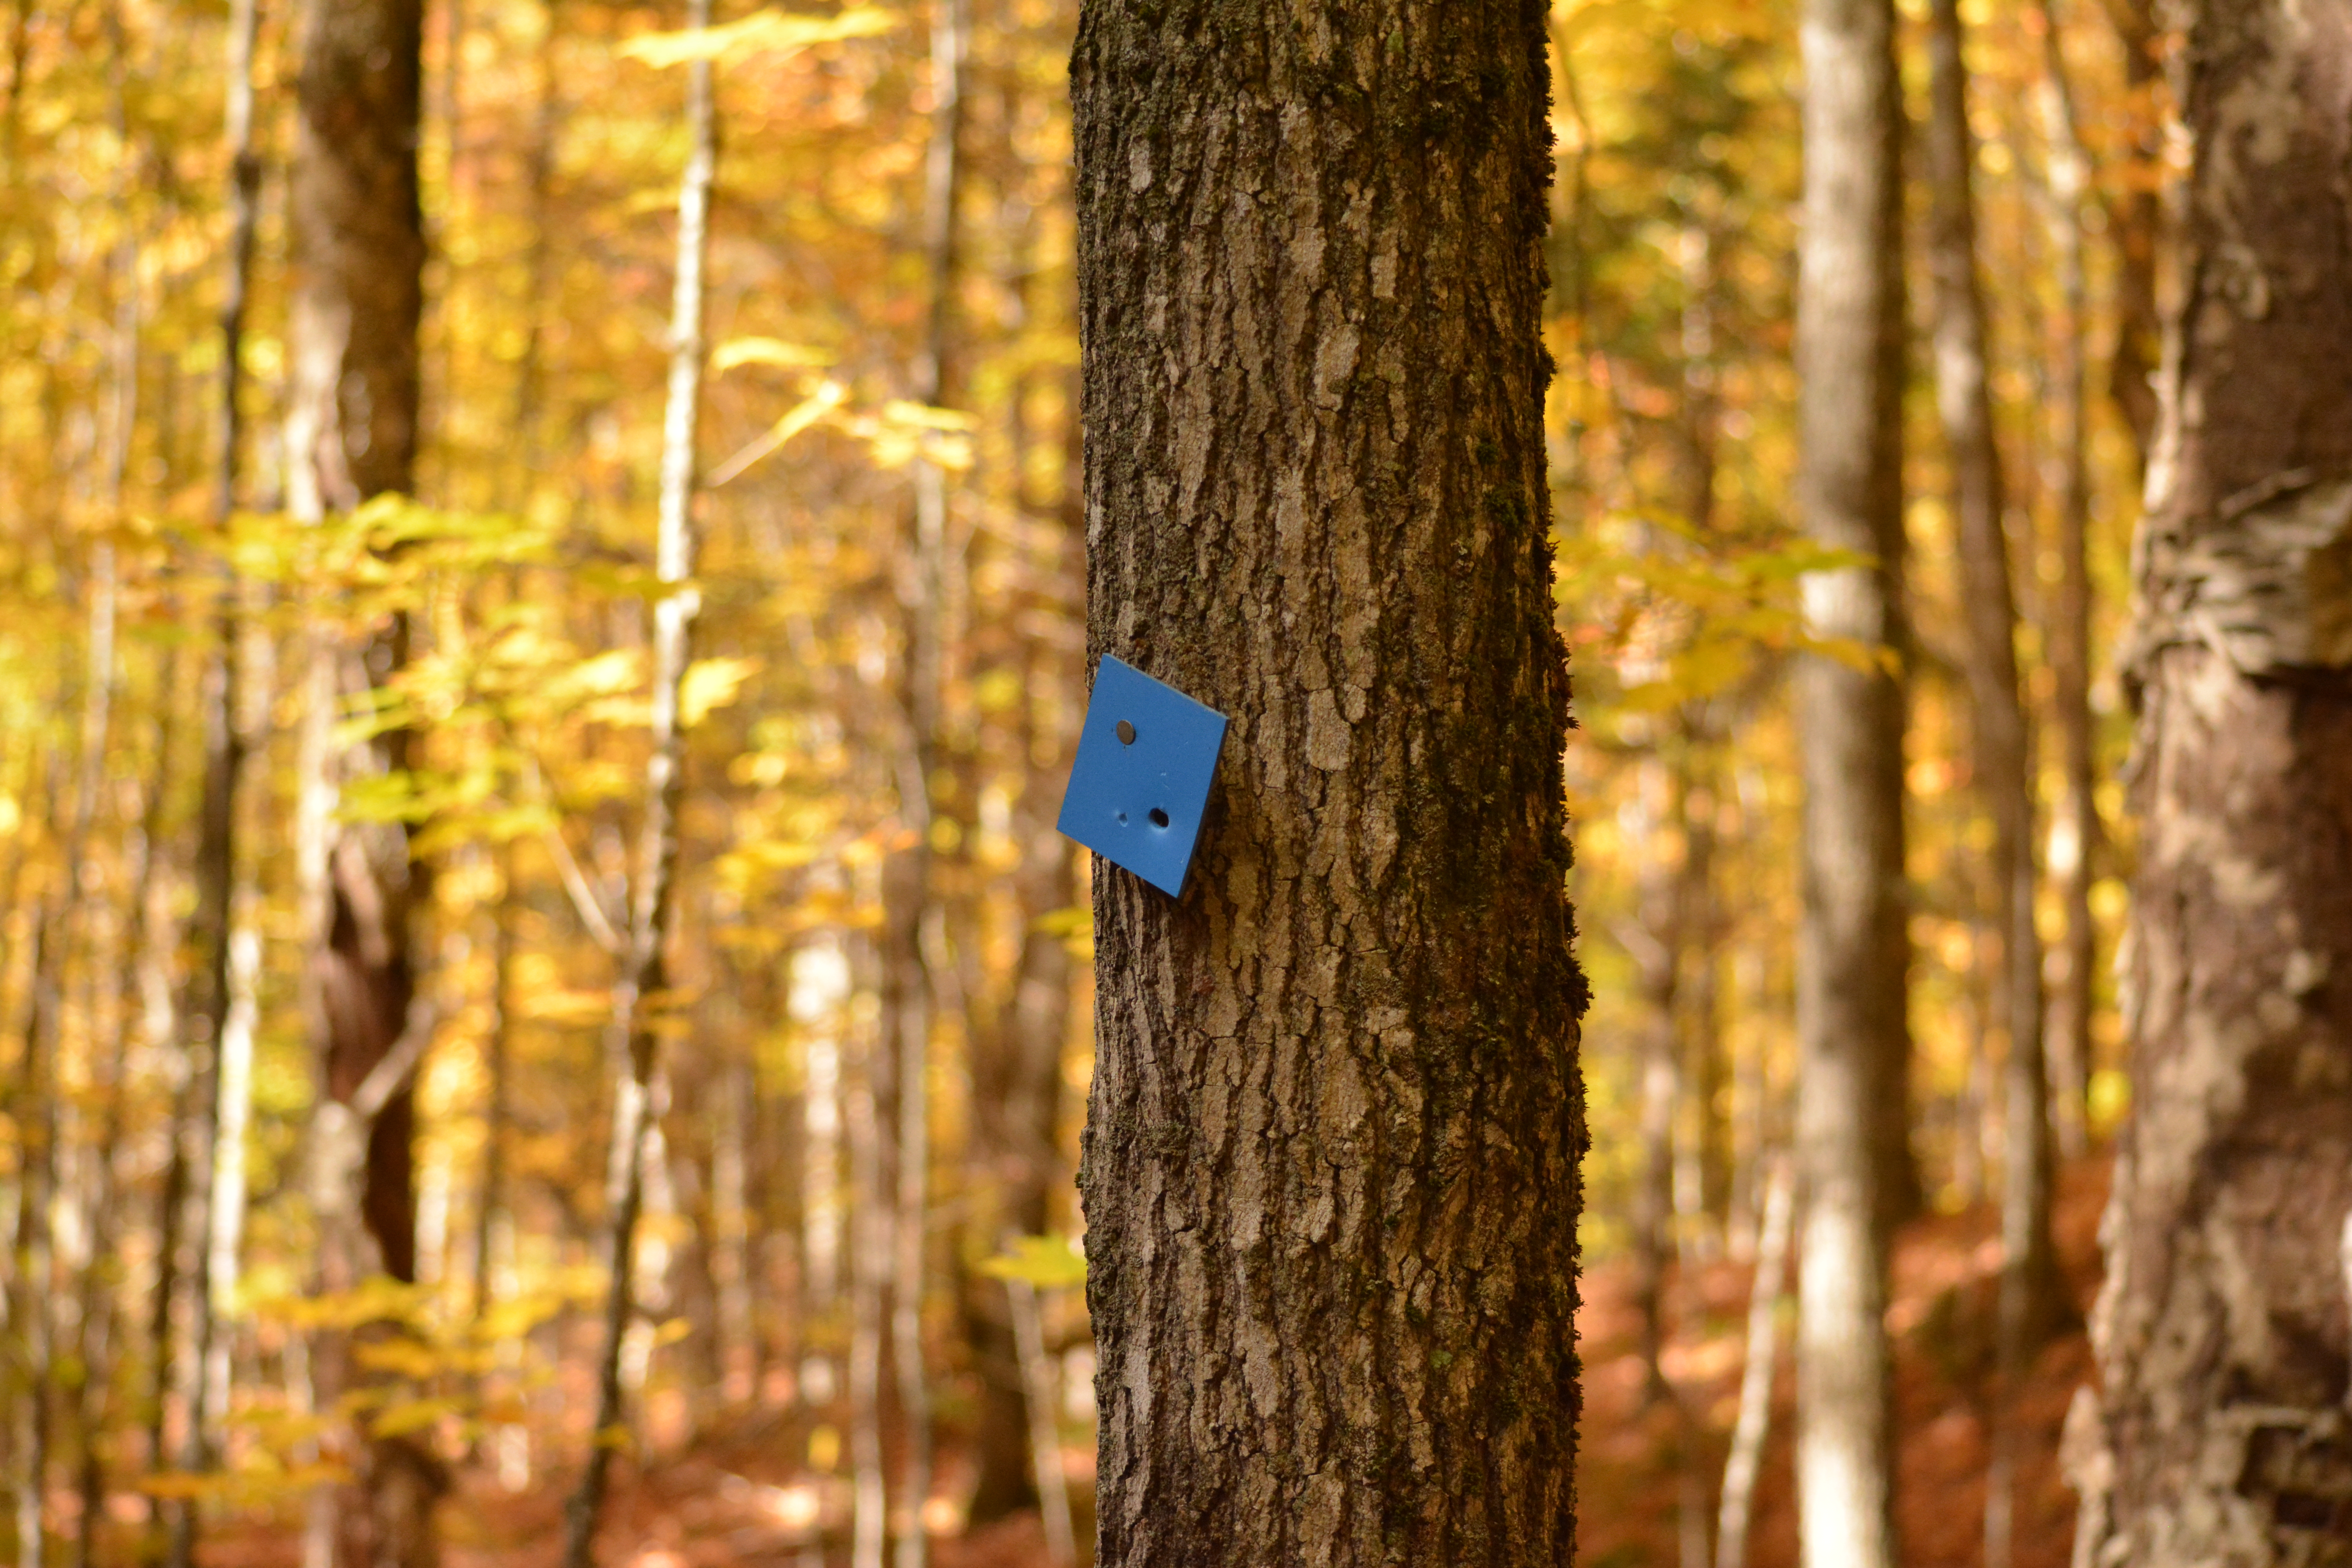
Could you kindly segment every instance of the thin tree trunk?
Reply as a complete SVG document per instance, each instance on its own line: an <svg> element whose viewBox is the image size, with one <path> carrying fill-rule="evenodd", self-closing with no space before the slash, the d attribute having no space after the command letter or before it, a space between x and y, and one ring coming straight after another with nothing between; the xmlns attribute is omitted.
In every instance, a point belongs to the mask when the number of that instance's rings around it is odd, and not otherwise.
<svg viewBox="0 0 2352 1568"><path fill-rule="evenodd" d="M2015 616L2000 459L1993 429L1984 301L1978 277L1973 171L1976 150L1967 116L1968 79L1958 0L1930 0L1927 151L1934 192L1928 261L1935 286L1935 378L1950 470L1977 777L1993 824L1993 919L2002 960L1993 1013L2008 1026L2003 1086L2002 1263L1996 1331L1996 1384L1986 1505L1985 1559L1989 1568L2008 1568L2015 1445L2011 1406L2033 1354L2059 1310L2059 1283L2051 1233L2052 1149L2042 1030L2041 949L2036 929L2030 740L2015 657Z"/></svg>
<svg viewBox="0 0 2352 1568"><path fill-rule="evenodd" d="M2059 788L2050 826L2048 863L2064 921L2063 933L2051 956L2050 1067L2061 1152L2073 1157L2084 1149L2096 942L2089 897L2100 826L2095 805L2090 671L2089 490L2084 358L2088 302L2084 251L2083 207L2089 181L2089 160L2080 138L2054 0L2043 0L2044 66L2051 145L2048 214L2060 299L2060 317L2053 365L2048 487L2055 497L2059 582L2048 605L2044 641L2053 679L2052 709L2060 752ZM2149 290L2146 309L2153 315L2152 248L2146 279L2137 279L2137 247L2154 237L2118 235L2125 284L2119 345L2142 330L2133 316L2141 287ZM2116 374L2134 376L2146 391L2147 364L2127 367L2120 345ZM2151 193L2130 199L2154 204Z"/></svg>
<svg viewBox="0 0 2352 1568"><path fill-rule="evenodd" d="M166 716L158 728L151 797L135 845L124 920L111 923L113 941L91 943L89 1028L100 1029L97 999L103 987L117 998L103 1079L92 1087L104 1104L96 1144L89 1151L83 1210L89 1242L82 1282L77 1353L82 1377L79 1426L80 1444L76 1544L79 1568L93 1568L105 1492L104 1431L108 1397L114 1385L110 1343L121 1271L115 1247L116 1161L125 1126L130 1016L118 974L134 985L145 967L143 937L155 860L154 832L168 784L170 733L168 681L161 691ZM136 424L142 306L137 238L126 231L114 258L118 292L112 354L113 408L104 486L107 509L118 521L125 516L127 476ZM92 668L109 695L117 678L114 641L117 590L113 547L102 544L103 569L93 610L94 630L102 605L106 647L92 651ZM116 129L129 140L124 92L131 65L120 8L109 13ZM106 733L101 726L89 748L84 782L93 814L102 787ZM125 963L121 933L128 926L142 951L140 963Z"/></svg>
<svg viewBox="0 0 2352 1568"><path fill-rule="evenodd" d="M942 976L934 963L932 866L933 786L940 769L950 555L946 476L940 465L924 458L914 464L915 525L908 583L905 684L907 744L899 766L899 816L916 841L893 859L886 892L885 991L895 1048L894 1237L890 1343L904 1434L898 1506L893 1517L894 1568L923 1568L929 1544L922 1516L931 1483L931 1410L922 1327L928 1236L929 1037ZM967 0L934 0L929 44L933 104L924 179L923 237L930 303L912 378L919 401L938 405L949 394L948 337L955 268Z"/></svg>
<svg viewBox="0 0 2352 1568"><path fill-rule="evenodd" d="M1036 1289L1027 1280L1015 1278L1005 1280L1012 1324L1024 1389L1030 1447L1039 1498L1039 1512L1052 1568L1072 1568L1076 1562L1075 1535L1066 1479L1062 1466L1053 1369L1045 1349L1042 1314Z"/></svg>
<svg viewBox="0 0 2352 1568"><path fill-rule="evenodd" d="M877 1084L887 1073L887 1037L880 1030L857 1031L844 1118L851 1177L852 1268L847 1384L850 1410L849 1447L853 1478L852 1568L883 1568L887 1541L887 1496L880 1425L880 1373L884 1300L889 1279L891 1223L884 1180Z"/></svg>
<svg viewBox="0 0 2352 1568"><path fill-rule="evenodd" d="M2155 455L2159 413L2156 378L2164 328L2158 298L2159 253L2164 238L2163 205L2158 196L2165 109L2156 99L2162 80L2161 37L2154 17L2155 0L2104 0L2104 6L2121 49L2126 102L2126 155L2131 165L2121 195L2105 202L2109 232L2114 236L2116 339L2108 368L2108 391L2131 436L2137 474L2143 474ZM2042 12L2055 47L2054 7Z"/></svg>
<svg viewBox="0 0 2352 1568"><path fill-rule="evenodd" d="M666 951L676 917L687 735L679 696L693 656L693 628L700 600L693 582L698 547L693 509L698 479L697 444L705 357L705 282L718 137L713 65L706 57L688 64L685 113L689 146L680 187L656 558L662 594L654 605L651 664L652 718L631 927L614 988L611 1036L626 1065L614 1111L607 1300L597 1371L597 1409L588 1462L566 1510L564 1568L591 1568L614 1450L606 1436L625 1422L622 1356L635 1306L636 1226L644 1205L667 976ZM710 26L712 0L688 0L687 26L696 30Z"/></svg>
<svg viewBox="0 0 2352 1568"><path fill-rule="evenodd" d="M413 487L419 408L418 334L425 251L418 191L424 0L303 0L295 155L288 203L296 285L289 313L289 400L286 433L289 511L308 522ZM407 827L336 822L331 807L343 775L362 762L323 733L345 699L381 689L409 665L413 630L405 612L392 613L354 648L324 625L314 629L303 788L305 914L310 923L304 1003L319 1063L310 1175L322 1289L347 1292L375 1274L415 1279L415 1061L394 1073L400 1053L424 1049L431 1010L420 1001L416 922L430 902L430 870ZM314 1489L306 1548L310 1568L424 1568L436 1557L432 1510L447 1481L420 1436L362 1432L352 1438L352 1482ZM362 1343L394 1331L387 1324L320 1327L309 1352L318 1407L331 1410L383 1374L357 1355ZM396 727L370 742L366 770L396 776L421 761L417 734ZM382 1082L381 1103L365 1104L361 1089Z"/></svg>
<svg viewBox="0 0 2352 1568"><path fill-rule="evenodd" d="M1071 1021L1074 961L1055 917L1078 901L1076 854L1056 826L1083 673L1082 658L1058 628L1082 611L1084 557L1079 413L1073 395L1060 433L1062 495L1031 496L1024 482L1018 504L1032 516L1049 520L1029 564L1056 630L1024 639L1019 754L1030 763L1011 826L1022 859L1013 882L1024 935L1008 996L993 1016L968 1026L974 1169L993 1211L979 1230L1001 1242L1014 1235L1042 1235L1054 1222L1052 1196L1067 1180L1057 1139L1063 1107L1062 1060ZM1058 1529L1054 1492L1062 1479L1045 1472L1035 1434L1055 1421L1052 1409L1039 1410L1036 1386L1019 1344L1018 1300L975 1274L964 1294L966 1335L982 1402L972 1439L981 1469L967 1518L974 1527L1033 1506L1042 1510L1049 1541ZM1028 421L1016 420L1012 461L1016 474L1031 474Z"/></svg>
<svg viewBox="0 0 2352 1568"><path fill-rule="evenodd" d="M483 1048L487 1091L484 1110L484 1151L472 1250L470 1318L478 1325L497 1302L500 1270L509 1265L513 1242L507 1169L511 1112L512 1033L516 1014L515 974L520 901L517 858L510 845L499 857L500 894L492 913L491 987Z"/></svg>
<svg viewBox="0 0 2352 1568"><path fill-rule="evenodd" d="M54 1375L52 1302L54 1249L51 1219L58 1136L56 1059L64 941L61 928L71 902L68 890L53 886L35 901L30 916L34 931L28 978L30 999L16 1096L19 1106L19 1165L13 1317L21 1364L12 1459L16 1473L16 1528L18 1568L44 1568L46 1548L46 1488L50 1448ZM62 882L72 877L71 860L63 860L56 874Z"/></svg>
<svg viewBox="0 0 2352 1568"><path fill-rule="evenodd" d="M755 1321L754 1226L749 1194L750 1157L759 1110L759 1082L750 1040L738 1032L731 1056L720 1068L719 1093L710 1108L712 1239L711 1273L715 1293L715 1363L719 1388L728 1404L745 1405L756 1394L759 1360Z"/></svg>
<svg viewBox="0 0 2352 1568"><path fill-rule="evenodd" d="M814 942L796 952L791 960L787 1009L802 1042L801 1278L803 1318L811 1325L835 1324L840 1306L845 1237L844 1173L843 1167L845 1068L844 1035L852 986L847 955L836 938ZM831 1404L840 1386L839 1369L821 1337L810 1334L797 1379L802 1402L813 1409Z"/></svg>
<svg viewBox="0 0 2352 1568"><path fill-rule="evenodd" d="M1664 762L1653 756L1641 766L1638 802L1644 832L1638 894L1639 930L1629 930L1644 1016L1639 1058L1639 1168L1632 1208L1634 1294L1641 1322L1641 1351L1644 1370L1644 1404L1652 1405L1673 1395L1663 1369L1667 1261L1673 1248L1671 1192L1674 1121L1682 1090L1676 1001L1680 951L1678 879L1667 837L1680 826L1681 791Z"/></svg>
<svg viewBox="0 0 2352 1568"><path fill-rule="evenodd" d="M1094 861L1099 1047L1081 1176L1099 1373L1098 1560L1109 1568L1283 1563L1559 1564L1572 1551L1580 978L1570 952L1560 768L1569 693L1553 615L1541 407L1549 368L1540 342L1550 91L1543 9L1429 0L1265 12L1192 0L1156 6L1087 0L1073 64L1086 405L1090 655L1114 654L1231 717L1190 889L1172 900L1103 859Z"/></svg>
<svg viewBox="0 0 2352 1568"><path fill-rule="evenodd" d="M217 1058L228 1014L232 906L236 860L235 812L244 751L239 718L237 590L233 573L225 568L206 619L212 634L202 689L204 771L193 871L194 904L188 932L195 956L184 1024L185 1072L197 1125L175 1131L163 1198L163 1279L157 1301L152 1452L161 1465L164 1393L177 1385L188 1390L179 1467L195 1472L210 1463L211 1440L202 1371L214 1331L213 1292L207 1275L210 1192L218 1126ZM258 0L232 0L227 24L226 138L231 160L230 216L221 310L220 407L214 456L213 525L224 530L235 510L242 438L243 345L258 208L261 169L253 137L253 64L259 17ZM190 1283L186 1360L176 1369L168 1331L183 1222L201 1240ZM184 1498L171 1508L167 1568L192 1568L198 1520L195 1500ZM184 1196L191 1170L205 1173L193 1205Z"/></svg>
<svg viewBox="0 0 2352 1568"><path fill-rule="evenodd" d="M2138 711L2132 799L2141 825L2122 990L2134 1108L2117 1145L2094 1346L2099 1363L2096 1418L2077 1434L2078 1563L2342 1564L2352 1561L2352 1448L2344 1398L2352 1352L2344 1246L2352 1212L2352 258L2343 241L2352 213L2341 172L2352 159L2352 30L2340 8L2316 13L2276 0L2202 0L2186 6L2181 93L2189 152L2179 315L2168 327L2159 455L2135 557L2136 619L2123 667Z"/></svg>
<svg viewBox="0 0 2352 1568"><path fill-rule="evenodd" d="M1766 1181L1747 1331L1746 1352L1733 1432L1721 1487L1715 1560L1716 1568L1745 1568L1754 1492L1770 1419L1771 1395L1779 1341L1777 1312L1785 1287L1792 1223L1794 1173L1788 1161L1777 1161Z"/></svg>
<svg viewBox="0 0 2352 1568"><path fill-rule="evenodd" d="M1903 776L1904 687L1896 674L1813 652L1798 658L1795 682L1804 779L1798 987L1800 1157L1808 1199L1800 1258L1798 1494L1805 1568L1891 1568L1895 1559L1888 1348L1884 1323L1891 1224L1913 1206L1916 1175L1907 1176L1908 1063ZM1803 26L1804 205L1797 320L1801 458L1797 509L1812 541L1868 561L1808 574L1802 593L1810 632L1873 652L1904 652L1900 416L1904 324L1900 196L1902 120L1890 0L1806 0Z"/></svg>

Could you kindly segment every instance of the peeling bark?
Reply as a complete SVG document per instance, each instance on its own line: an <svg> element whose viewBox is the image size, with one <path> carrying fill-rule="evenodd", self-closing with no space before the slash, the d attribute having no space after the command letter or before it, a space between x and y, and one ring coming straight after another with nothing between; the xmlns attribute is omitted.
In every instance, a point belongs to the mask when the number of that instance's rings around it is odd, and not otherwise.
<svg viewBox="0 0 2352 1568"><path fill-rule="evenodd" d="M2168 335L2163 424L2135 561L2138 605L2126 667L2139 712L2132 793L2143 829L2122 988L2136 1103L2118 1151L2105 1233L2108 1271L2094 1328L2103 1390L2073 1467L2084 1497L2077 1563L2152 1568L2215 1563L2338 1568L2352 1562L2352 1344L2341 1244L2352 1204L2352 203L2340 176L2352 154L2352 12L2269 0L2209 0L2189 7L2181 93L2192 149L2180 261L2184 298Z"/></svg>
<svg viewBox="0 0 2352 1568"><path fill-rule="evenodd" d="M1232 726L1190 891L1173 901L1099 859L1094 868L1099 1048L1081 1175L1099 1370L1098 1560L1116 1568L1314 1563L1558 1564L1570 1554L1578 1390L1573 1344L1582 1110L1576 1051L1585 988L1573 960L1559 767L1569 694L1553 616L1541 404L1550 368L1538 337L1549 164L1544 9L1522 0L1387 0L1265 11L1207 0L1088 0L1074 56L1092 654L1113 653L1228 713Z"/></svg>

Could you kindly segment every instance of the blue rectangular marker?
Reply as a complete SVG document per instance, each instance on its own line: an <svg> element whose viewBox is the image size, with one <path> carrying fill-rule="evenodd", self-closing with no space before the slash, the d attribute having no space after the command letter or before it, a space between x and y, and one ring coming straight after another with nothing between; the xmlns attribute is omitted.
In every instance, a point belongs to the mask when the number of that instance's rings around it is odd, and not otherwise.
<svg viewBox="0 0 2352 1568"><path fill-rule="evenodd" d="M1181 895L1192 860L1228 723L1226 717L1108 654L1101 658L1057 826L1061 833L1172 896Z"/></svg>

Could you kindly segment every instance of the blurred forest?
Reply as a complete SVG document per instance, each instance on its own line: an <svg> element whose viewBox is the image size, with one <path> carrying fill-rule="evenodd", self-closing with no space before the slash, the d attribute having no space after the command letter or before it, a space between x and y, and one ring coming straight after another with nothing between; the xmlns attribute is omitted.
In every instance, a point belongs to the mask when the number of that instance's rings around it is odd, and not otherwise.
<svg viewBox="0 0 2352 1568"><path fill-rule="evenodd" d="M604 1562L835 1563L1071 1563L1089 1557L1093 1384L1073 1169L1092 1058L1086 858L1053 830L1084 698L1086 628L1068 87L1076 0L896 0L794 11L593 0L436 0L420 19L422 277L413 463L385 484L310 471L298 258L301 17L273 0L11 0L0 30L0 1231L8 1242L4 1448L16 1562L321 1563L353 1467L414 1488L449 1562ZM1786 1325L1801 774L1784 668L1800 653L1875 660L1807 634L1800 580L1834 560L1793 521L1799 58L1792 0L1556 0L1549 418L1559 602L1581 725L1567 753L1582 960L1591 974L1585 1558L1594 1564L1790 1563ZM2001 570L2013 576L2021 745L1989 753L1958 471L1926 352L1906 399L1913 1074L1906 1108L1922 1201L1901 1246L1895 1313L1907 1479L1911 1562L1980 1562L2011 1040L2046 1045L2060 1257L2075 1306L2043 1355L2051 1395L2021 1414L2015 1561L2064 1562L2074 1522L2054 1450L2082 1348L2104 1142L2130 1100L2109 973L2130 851L2116 776L2129 727L2111 664L2153 415L2166 121L2161 37L2135 0L1958 5ZM1914 145L1912 335L1937 332L1931 185ZM1935 6L1901 16L1909 114L1929 121ZM2001 880L2006 791L2022 792L2027 900Z"/></svg>

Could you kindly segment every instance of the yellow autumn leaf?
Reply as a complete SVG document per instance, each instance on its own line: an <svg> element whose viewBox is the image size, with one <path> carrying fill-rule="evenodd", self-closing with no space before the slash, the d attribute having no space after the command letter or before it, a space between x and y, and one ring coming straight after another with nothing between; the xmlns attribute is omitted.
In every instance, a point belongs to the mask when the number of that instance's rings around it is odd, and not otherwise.
<svg viewBox="0 0 2352 1568"><path fill-rule="evenodd" d="M645 35L623 45L618 53L660 69L696 60L716 61L755 52L789 52L827 42L876 35L887 30L895 24L892 16L874 6L857 6L831 17L799 16L767 10L721 26Z"/></svg>
<svg viewBox="0 0 2352 1568"><path fill-rule="evenodd" d="M760 661L753 658L712 658L697 661L687 669L680 683L679 700L681 723L689 728L701 722L711 711L734 702L745 682L759 669Z"/></svg>
<svg viewBox="0 0 2352 1568"><path fill-rule="evenodd" d="M794 369L823 368L834 363L835 356L818 349L772 337L751 336L733 339L719 346L710 358L712 370L720 373L747 364L755 364Z"/></svg>

